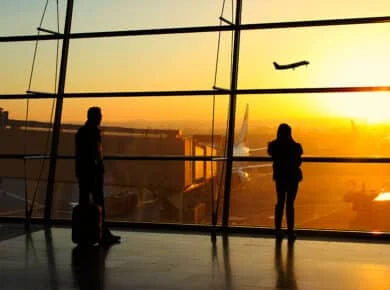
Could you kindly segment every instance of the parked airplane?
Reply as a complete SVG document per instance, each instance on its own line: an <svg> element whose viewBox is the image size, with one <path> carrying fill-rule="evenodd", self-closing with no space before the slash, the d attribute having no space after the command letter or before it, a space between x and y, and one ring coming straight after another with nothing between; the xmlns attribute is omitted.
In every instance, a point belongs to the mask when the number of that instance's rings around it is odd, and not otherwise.
<svg viewBox="0 0 390 290"><path fill-rule="evenodd" d="M263 150L264 150L268 149L266 147L256 148L249 148L247 145L248 125L248 121L249 107L247 103L244 116L241 127L239 136L237 141L234 145L233 150L233 155L236 156L249 156L251 152Z"/></svg>
<svg viewBox="0 0 390 290"><path fill-rule="evenodd" d="M233 148L233 156L250 156L250 153L255 151L266 150L268 147L251 148L247 145L248 125L249 106L247 104L239 135L238 139ZM248 170L270 167L273 165L270 163L266 163L264 164L255 164L242 166L232 167L232 173L238 175L241 181L249 181L249 175ZM262 175L270 175L273 173L270 171L260 174Z"/></svg>
<svg viewBox="0 0 390 290"><path fill-rule="evenodd" d="M296 69L294 68L299 67L305 65L307 66L309 63L309 62L305 60L306 61L301 61L289 64L284 65L280 65L276 62L273 62L275 69L279 70L292 69Z"/></svg>

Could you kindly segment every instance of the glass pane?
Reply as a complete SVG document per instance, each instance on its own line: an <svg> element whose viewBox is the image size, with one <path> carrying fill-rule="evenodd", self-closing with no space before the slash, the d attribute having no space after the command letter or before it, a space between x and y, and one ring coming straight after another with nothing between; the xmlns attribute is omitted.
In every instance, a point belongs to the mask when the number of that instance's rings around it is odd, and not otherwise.
<svg viewBox="0 0 390 290"><path fill-rule="evenodd" d="M65 6L67 1L49 1L45 13L44 12L46 1L13 0L2 0L0 14L0 36L21 35L33 35L38 33L36 29L39 25L44 14L42 27L53 31L57 31L57 2L59 5L59 29L62 33L63 29Z"/></svg>
<svg viewBox="0 0 390 290"><path fill-rule="evenodd" d="M43 99L41 100L0 100L0 137L2 141L0 144L0 154L49 154L51 143L51 131L54 115L54 102L50 99Z"/></svg>
<svg viewBox="0 0 390 290"><path fill-rule="evenodd" d="M304 163L302 167L303 173L303 180L300 184L295 205L296 227L303 229L323 229L377 232L390 232L390 214L389 181L390 165L384 164L354 164ZM249 178L233 185L232 192L231 224L273 227L274 219L274 205L276 201L276 196L274 184L272 180L272 168L266 169L254 169L249 174ZM236 162L235 166L243 166L242 162Z"/></svg>
<svg viewBox="0 0 390 290"><path fill-rule="evenodd" d="M23 94L29 89L33 91L46 92L51 93L56 91L56 63L57 41L43 41L39 43L33 72L30 83L35 44L34 42L12 43L0 43L0 75L1 81L0 94ZM60 55L59 53L58 62L58 67L59 69ZM61 49L61 42L58 47Z"/></svg>
<svg viewBox="0 0 390 290"><path fill-rule="evenodd" d="M208 147L212 145L211 141L213 118L213 96L199 96L197 97L165 97L131 98L70 99L64 99L63 121L63 129L61 135L59 153L67 155L74 155L74 135L76 130L85 122L88 108L92 106L101 106L103 116L102 125L104 155L194 155L194 146ZM215 98L214 134L214 145L218 145L219 153L223 150L223 142L226 129L227 107L227 96L220 96Z"/></svg>
<svg viewBox="0 0 390 290"><path fill-rule="evenodd" d="M66 92L83 91L119 91L160 90L189 90L212 89L214 79L218 36L217 32L198 34L151 36L126 38L112 38L100 39L72 40L70 44L67 84ZM229 81L229 66L227 65L230 61L230 33L225 33L222 39L219 67L223 69L218 76L218 84L225 88Z"/></svg>
<svg viewBox="0 0 390 290"><path fill-rule="evenodd" d="M242 32L240 55L239 88L279 88L324 87L351 86L388 86L390 82L390 58L389 53L390 45L385 36L389 30L390 24L369 24L365 25L307 28L248 31ZM274 68L273 62L283 65L304 60L309 61L308 65L286 70L278 70Z"/></svg>
<svg viewBox="0 0 390 290"><path fill-rule="evenodd" d="M155 28L180 27L187 26L197 26L218 25L222 7L222 1L196 0L188 0L184 1L176 0L154 0L132 1L114 1L108 2L104 1L84 0L79 0L75 2L74 8L72 32L77 32L94 31L148 29ZM231 16L231 3L227 3L224 12Z"/></svg>
<svg viewBox="0 0 390 290"><path fill-rule="evenodd" d="M262 95L240 96L237 105L236 130L236 136L240 135L246 107L248 103L247 139L246 146L250 149L259 149L250 153L255 156L267 156L265 149L267 143L276 137L277 126L282 123L287 123L292 127L293 137L302 144L304 151L304 156L341 157L390 157L389 134L389 127L390 121L388 110L390 97L389 93L356 93L354 94L344 94Z"/></svg>
<svg viewBox="0 0 390 290"><path fill-rule="evenodd" d="M211 224L212 193L214 190L215 202L217 199L219 189L221 164L214 164L212 171L210 162L205 162L205 168L203 176L195 176L196 161L123 161L105 160L105 184L104 188L107 219L114 221L170 223L195 224ZM61 159L58 163L58 171L56 177L55 196L53 206L53 217L70 219L72 206L78 203L78 187L74 175L74 161Z"/></svg>
<svg viewBox="0 0 390 290"><path fill-rule="evenodd" d="M368 1L362 0L354 1L353 5L347 1L329 0L325 2L321 3L321 7L319 10L318 2L307 0L297 0L293 2L287 2L282 0L270 1L243 0L243 23L254 23L292 21L303 20L329 19L344 18L366 17L381 16L387 15L385 11L390 11L390 3L386 0L380 0Z"/></svg>
<svg viewBox="0 0 390 290"><path fill-rule="evenodd" d="M28 202L28 211L32 210L32 217L42 217L44 209L47 183L48 161L44 160L27 160L24 162L23 160L7 159L1 159L0 176L0 216L17 217L25 217L26 197Z"/></svg>

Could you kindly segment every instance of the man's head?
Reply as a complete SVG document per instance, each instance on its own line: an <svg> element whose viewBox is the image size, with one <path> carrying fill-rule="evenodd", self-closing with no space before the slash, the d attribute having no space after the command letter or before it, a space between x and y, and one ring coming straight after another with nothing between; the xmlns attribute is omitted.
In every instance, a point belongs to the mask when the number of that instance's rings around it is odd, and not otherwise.
<svg viewBox="0 0 390 290"><path fill-rule="evenodd" d="M101 110L100 107L91 107L88 109L87 118L88 122L95 125L99 126L101 122L102 118Z"/></svg>

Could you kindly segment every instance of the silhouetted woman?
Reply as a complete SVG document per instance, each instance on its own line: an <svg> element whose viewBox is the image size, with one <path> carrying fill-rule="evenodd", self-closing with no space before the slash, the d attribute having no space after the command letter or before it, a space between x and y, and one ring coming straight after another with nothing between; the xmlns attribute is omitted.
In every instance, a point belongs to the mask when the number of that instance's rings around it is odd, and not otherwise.
<svg viewBox="0 0 390 290"><path fill-rule="evenodd" d="M277 138L268 144L268 154L272 157L273 163L273 178L275 182L277 195L277 202L275 206L275 224L276 238L281 239L283 236L281 227L282 223L284 205L286 202L286 212L289 241L295 241L294 224L294 203L298 189L298 185L302 178L302 172L300 168L303 150L301 145L293 140L291 127L287 124L284 123L279 125L277 132Z"/></svg>

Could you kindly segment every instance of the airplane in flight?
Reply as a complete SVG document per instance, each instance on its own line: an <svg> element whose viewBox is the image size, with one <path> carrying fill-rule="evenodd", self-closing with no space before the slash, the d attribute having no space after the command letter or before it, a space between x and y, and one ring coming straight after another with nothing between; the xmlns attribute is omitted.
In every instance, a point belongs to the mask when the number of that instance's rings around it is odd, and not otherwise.
<svg viewBox="0 0 390 290"><path fill-rule="evenodd" d="M305 61L301 61L289 64L284 65L280 65L276 62L273 62L274 68L278 70L295 69L297 67L299 67L305 65L307 66L309 63L308 61L304 60Z"/></svg>

